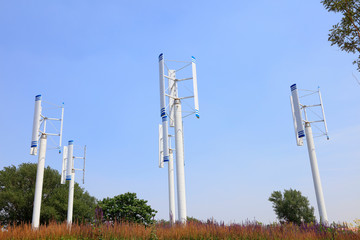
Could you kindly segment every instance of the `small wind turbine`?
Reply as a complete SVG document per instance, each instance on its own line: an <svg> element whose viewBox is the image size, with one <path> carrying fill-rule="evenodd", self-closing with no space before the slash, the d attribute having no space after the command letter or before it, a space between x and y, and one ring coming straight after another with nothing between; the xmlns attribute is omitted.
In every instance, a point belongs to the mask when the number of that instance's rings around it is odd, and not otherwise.
<svg viewBox="0 0 360 240"><path fill-rule="evenodd" d="M71 140L69 141L68 142L68 146L64 146L63 153L62 169L61 180L61 184L65 184L65 180L70 182L69 183L69 193L68 204L67 221L68 225L72 225L73 211L74 192L75 176L75 170L79 170L83 172L83 176L82 181L84 185L85 168L86 154L86 146L84 146L84 150L83 157L75 157L74 154L74 142L75 141ZM78 169L74 168L74 160L76 159L82 159L83 161L83 167L82 169Z"/></svg>

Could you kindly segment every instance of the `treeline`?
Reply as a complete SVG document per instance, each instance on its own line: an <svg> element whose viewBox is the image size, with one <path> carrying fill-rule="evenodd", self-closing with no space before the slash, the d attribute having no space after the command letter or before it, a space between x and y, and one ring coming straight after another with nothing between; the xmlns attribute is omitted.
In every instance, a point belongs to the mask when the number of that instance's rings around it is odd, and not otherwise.
<svg viewBox="0 0 360 240"><path fill-rule="evenodd" d="M125 221L148 224L153 222L155 217L156 211L147 205L147 201L137 198L136 193L127 193L116 196L112 198L106 198L100 201L91 195L75 182L74 191L73 214L73 222L84 223L88 222L117 221ZM24 223L31 223L32 217L35 187L36 177L37 165L32 163L23 163L17 167L13 165L5 168L0 171L0 226L16 225ZM68 199L69 183L64 184L60 184L61 175L58 171L47 167L44 172L44 176L40 223L43 225L54 221L59 223L65 221L67 217Z"/></svg>

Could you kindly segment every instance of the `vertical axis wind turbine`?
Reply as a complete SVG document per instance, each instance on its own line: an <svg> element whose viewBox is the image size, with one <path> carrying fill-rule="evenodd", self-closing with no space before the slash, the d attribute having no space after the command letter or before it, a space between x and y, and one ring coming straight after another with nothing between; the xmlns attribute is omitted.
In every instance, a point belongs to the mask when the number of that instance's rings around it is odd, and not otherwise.
<svg viewBox="0 0 360 240"><path fill-rule="evenodd" d="M193 56L191 62L186 62L185 66L177 70L168 69L168 75L164 74L165 59L162 53L159 56L159 69L160 91L160 109L162 121L162 125L159 126L159 167L163 167L164 162L168 162L169 182L169 208L170 222L175 224L175 200L174 181L173 158L173 153L174 149L171 148L169 131L168 128L168 116L170 119L170 127L174 127L175 137L176 169L177 183L178 213L180 222L186 224L187 213L186 208L185 180L184 165L184 145L183 136L182 109L181 102L183 99L194 98L194 111L190 113L195 115L199 119L198 89L197 91L196 61ZM178 97L178 83L187 80L193 80L193 96ZM192 77L181 79L176 79L176 72L181 70L191 65L192 69ZM166 88L165 78L168 78L168 88ZM166 111L167 107L167 98L169 99L168 112Z"/></svg>
<svg viewBox="0 0 360 240"><path fill-rule="evenodd" d="M35 98L35 104L32 135L30 154L33 155L37 155L38 149L39 147L39 152L37 170L33 210L32 221L32 228L36 230L39 226L40 220L40 214L42 193L44 173L45 160L47 144L47 136L59 136L59 145L55 148L61 149L62 133L63 124L64 108L63 106L58 106L61 110L61 118L50 118L42 115L42 108L41 104L42 102L41 95L37 95ZM46 132L47 121L60 121L60 129L58 133L52 133ZM41 131L41 124L44 127ZM40 144L39 141L39 136L40 138Z"/></svg>
<svg viewBox="0 0 360 240"><path fill-rule="evenodd" d="M316 155L312 129L311 127L311 123L318 123L320 122L324 124L324 129L321 136L325 135L329 141L329 139L327 127L323 105L320 91L319 87L317 91L304 90L310 92L310 93L302 97L309 96L314 94L318 94L320 102L319 104L309 105L304 105L300 104L297 86L294 83L291 87L291 94L290 99L293 119L295 131L296 142L298 146L303 146L303 137L306 136L306 139L312 172L313 179L317 202L320 218L320 222L326 224L328 223L328 219L325 204L322 188ZM307 115L306 108L313 112L310 108L321 107L322 113L322 119L319 120L309 121ZM305 121L303 121L302 116L302 110L304 111ZM317 113L316 115L321 118ZM305 133L304 130L304 125L305 127Z"/></svg>
<svg viewBox="0 0 360 240"><path fill-rule="evenodd" d="M84 147L84 153L83 157L75 157L74 154L74 143L73 139L68 141L68 146L64 146L63 153L62 169L61 180L61 184L65 184L65 180L70 182L69 183L69 190L68 205L67 220L67 224L70 225L72 224L73 212L74 190L75 178L75 171L78 170L83 171L83 185L84 183L85 170L86 150L86 144ZM78 169L74 168L74 159L83 159L83 169Z"/></svg>

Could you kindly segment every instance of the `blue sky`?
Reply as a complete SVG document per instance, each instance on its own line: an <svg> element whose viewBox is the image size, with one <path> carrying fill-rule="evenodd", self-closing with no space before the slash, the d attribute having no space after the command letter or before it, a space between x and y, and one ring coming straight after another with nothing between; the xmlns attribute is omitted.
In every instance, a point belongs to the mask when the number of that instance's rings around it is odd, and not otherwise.
<svg viewBox="0 0 360 240"><path fill-rule="evenodd" d="M339 21L340 15L328 13L318 1L262 1L170 1L0 1L0 87L2 116L0 120L0 167L27 162L37 163L37 157L29 155L35 94L41 94L46 102L65 103L64 143L73 138L75 145L88 145L85 189L98 199L134 191L158 211L157 218L168 219L167 170L158 168L158 125L161 121L159 110L158 55L163 52L168 59L191 61L191 55L197 58L199 98L201 119L186 118L184 122L186 187L188 215L204 220L212 217L229 223L255 219L266 223L277 220L268 198L272 191L292 188L299 190L308 197L318 218L318 212L306 146L296 147L289 100L290 84L297 83L301 89L314 89L321 86L331 141L319 137L315 141L327 212L330 221L351 221L360 216L360 174L358 138L360 131L360 87L352 75L360 76L352 62L356 56L342 52L327 41L328 30ZM61 156L54 150L48 150L45 165L61 170ZM82 174L78 173L76 179L80 182Z"/></svg>

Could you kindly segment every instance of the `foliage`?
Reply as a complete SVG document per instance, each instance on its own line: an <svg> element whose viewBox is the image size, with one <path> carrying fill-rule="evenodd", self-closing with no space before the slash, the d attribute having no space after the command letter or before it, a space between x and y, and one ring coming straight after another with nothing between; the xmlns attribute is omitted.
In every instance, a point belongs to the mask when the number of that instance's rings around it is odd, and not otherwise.
<svg viewBox="0 0 360 240"><path fill-rule="evenodd" d="M198 219L197 219L194 217L189 217L188 215L187 219L187 223L191 222L194 223L201 223L202 221Z"/></svg>
<svg viewBox="0 0 360 240"><path fill-rule="evenodd" d="M302 223L308 223L315 222L314 207L310 207L309 201L306 197L302 196L300 191L289 189L291 190L284 190L284 197L280 191L274 191L271 195L268 200L273 203L273 207L276 214L279 220L282 221L291 222L299 225Z"/></svg>
<svg viewBox="0 0 360 240"><path fill-rule="evenodd" d="M31 225L27 224L9 227L6 231L0 231L0 239L4 240L9 239L107 239L248 239L246 240L255 239L295 239L299 240L304 239L310 240L321 239L354 240L360 238L360 232L352 231L346 228L346 226L334 224L330 226L326 226L318 224L304 224L299 226L292 224L283 224L259 225L255 222L248 222L244 224L236 224L224 225L216 223L211 223L199 222L201 223L188 222L186 226L178 224L172 227L161 225L152 225L150 228L142 224L124 223L115 222L111 224L108 223L95 226L88 224L73 224L70 231L65 222L61 224L51 223L48 226L42 225L38 231L31 230Z"/></svg>
<svg viewBox="0 0 360 240"><path fill-rule="evenodd" d="M355 226L359 231L360 229L360 219L356 219L354 220Z"/></svg>
<svg viewBox="0 0 360 240"><path fill-rule="evenodd" d="M343 16L340 22L333 26L330 32L328 40L331 42L331 45L338 45L339 48L344 51L349 52L356 54L360 53L360 0L322 0L321 2L324 6L329 12L341 13ZM357 64L357 68L360 72L360 54L358 59L352 63Z"/></svg>
<svg viewBox="0 0 360 240"><path fill-rule="evenodd" d="M350 223L349 222L348 227L356 231L360 232L360 219L356 219L352 222L354 223Z"/></svg>
<svg viewBox="0 0 360 240"><path fill-rule="evenodd" d="M131 193L129 192L124 194L119 195L112 198L106 198L99 202L99 205L102 209L105 220L106 219L109 221L123 221L137 223L150 224L154 222L153 218L154 218L157 211L153 209L148 205L146 200L138 199L135 193Z"/></svg>
<svg viewBox="0 0 360 240"><path fill-rule="evenodd" d="M31 222L32 216L35 187L36 178L37 164L27 163L23 163L17 167L13 166L6 167L0 171L0 224L8 224L24 222ZM41 213L40 220L42 224L47 223L51 220L62 221L66 220L67 211L68 193L69 185L60 185L60 179L61 177L57 170L47 167L44 171L44 178L42 196ZM91 196L75 183L74 196L74 211L73 215L75 221L90 220L93 216L93 210L95 206L95 198Z"/></svg>

